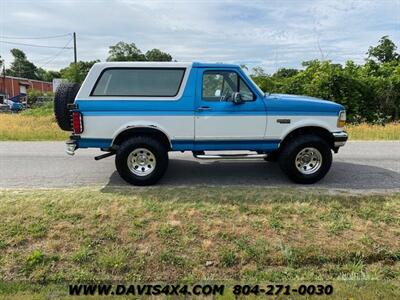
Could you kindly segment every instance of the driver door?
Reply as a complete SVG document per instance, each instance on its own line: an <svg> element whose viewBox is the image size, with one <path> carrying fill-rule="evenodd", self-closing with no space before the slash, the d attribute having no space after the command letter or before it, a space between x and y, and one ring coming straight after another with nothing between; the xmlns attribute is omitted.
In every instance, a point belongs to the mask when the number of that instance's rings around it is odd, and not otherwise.
<svg viewBox="0 0 400 300"><path fill-rule="evenodd" d="M197 79L198 85L196 90L195 123L195 141L196 145L207 144L206 140L212 142L215 146L215 150L232 149L237 147L232 144L247 142L256 142L263 139L266 126L266 116L264 102L249 87L249 86L236 70L224 69L199 69ZM241 94L242 101L239 105L232 101L233 95L236 91Z"/></svg>

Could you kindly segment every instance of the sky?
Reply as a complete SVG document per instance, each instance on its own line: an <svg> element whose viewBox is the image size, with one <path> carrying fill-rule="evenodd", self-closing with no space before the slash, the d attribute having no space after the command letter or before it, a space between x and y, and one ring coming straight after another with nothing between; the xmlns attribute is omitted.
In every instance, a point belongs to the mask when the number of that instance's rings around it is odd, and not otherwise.
<svg viewBox="0 0 400 300"><path fill-rule="evenodd" d="M363 63L369 46L376 45L381 36L388 35L400 48L400 0L294 0L266 1L250 0L234 1L202 0L193 1L79 0L0 0L0 56L9 64L12 58L9 51L12 47L22 49L30 61L43 68L55 70L68 66L73 59L73 50L10 44L15 43L31 44L52 47L72 47L71 33L76 31L78 60L106 60L110 46L120 41L133 42L144 52L155 47L169 53L178 61L224 62L229 63L246 64L249 69L258 66L271 73L283 67L290 68L300 68L303 61L314 59L327 59L337 63L353 60L357 63Z"/></svg>

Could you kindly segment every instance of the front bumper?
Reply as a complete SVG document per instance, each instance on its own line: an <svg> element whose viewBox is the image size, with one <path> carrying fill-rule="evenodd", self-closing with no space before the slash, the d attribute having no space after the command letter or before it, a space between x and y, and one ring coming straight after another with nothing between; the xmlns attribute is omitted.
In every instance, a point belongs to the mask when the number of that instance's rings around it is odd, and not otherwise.
<svg viewBox="0 0 400 300"><path fill-rule="evenodd" d="M334 132L332 133L334 141L334 148L338 148L345 145L346 141L348 140L348 136L347 132L343 131L339 132Z"/></svg>

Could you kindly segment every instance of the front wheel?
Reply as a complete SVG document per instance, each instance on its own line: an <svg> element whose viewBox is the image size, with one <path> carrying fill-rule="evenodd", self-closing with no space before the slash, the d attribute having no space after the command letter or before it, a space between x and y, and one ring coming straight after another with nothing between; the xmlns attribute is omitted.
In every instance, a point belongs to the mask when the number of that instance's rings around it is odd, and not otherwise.
<svg viewBox="0 0 400 300"><path fill-rule="evenodd" d="M330 148L326 141L317 136L311 135L297 136L293 141L286 145L284 147L279 157L279 164L283 172L293 181L297 183L308 184L314 183L322 179L326 175L330 168L332 163L332 153Z"/></svg>
<svg viewBox="0 0 400 300"><path fill-rule="evenodd" d="M164 174L168 165L168 152L162 144L156 140L145 136L137 136L139 137L132 138L122 143L117 151L115 161L116 167L118 172L123 179L129 183L135 185L142 186L155 184Z"/></svg>

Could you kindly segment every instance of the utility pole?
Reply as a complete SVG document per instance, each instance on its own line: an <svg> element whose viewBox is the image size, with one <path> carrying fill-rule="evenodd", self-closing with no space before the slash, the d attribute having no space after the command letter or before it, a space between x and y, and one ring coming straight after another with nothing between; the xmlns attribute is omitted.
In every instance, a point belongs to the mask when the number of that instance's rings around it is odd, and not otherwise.
<svg viewBox="0 0 400 300"><path fill-rule="evenodd" d="M76 34L77 33L73 32L73 36L74 50L74 63L77 64L77 55L76 40Z"/></svg>
<svg viewBox="0 0 400 300"><path fill-rule="evenodd" d="M3 103L4 103L4 99L7 99L7 94L6 79L5 64L4 60L3 62L3 86L4 98L2 102Z"/></svg>

